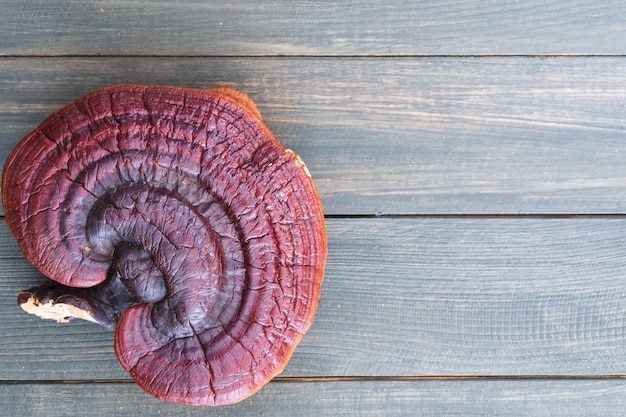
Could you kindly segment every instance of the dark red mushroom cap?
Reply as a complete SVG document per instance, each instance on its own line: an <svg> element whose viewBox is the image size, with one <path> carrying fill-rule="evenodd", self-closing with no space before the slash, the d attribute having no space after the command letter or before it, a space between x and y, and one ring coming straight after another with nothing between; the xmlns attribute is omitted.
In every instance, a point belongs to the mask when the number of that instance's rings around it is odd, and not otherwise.
<svg viewBox="0 0 626 417"><path fill-rule="evenodd" d="M45 275L65 286L85 288L101 285L114 279L124 284L134 303L127 297L115 333L115 351L120 361L142 388L159 398L192 405L219 405L233 403L251 395L283 369L296 346L312 323L319 299L327 249L323 216L319 197L303 161L293 152L284 148L264 125L255 104L244 94L228 89L201 90L123 85L94 91L53 114L19 143L5 164L2 182L2 198L7 221L26 257Z"/></svg>

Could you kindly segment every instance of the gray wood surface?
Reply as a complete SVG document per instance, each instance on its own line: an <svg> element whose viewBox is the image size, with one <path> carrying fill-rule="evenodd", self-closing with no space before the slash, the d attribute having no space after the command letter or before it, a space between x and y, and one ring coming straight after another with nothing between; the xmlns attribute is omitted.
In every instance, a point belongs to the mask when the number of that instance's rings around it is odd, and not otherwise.
<svg viewBox="0 0 626 417"><path fill-rule="evenodd" d="M612 375L624 373L626 361L626 291L623 274L626 264L626 220L558 220L366 219L328 219L329 257L319 310L314 325L297 350L282 376L424 376L486 375L495 376ZM7 261L2 263L0 289L4 295L4 318L0 323L0 378L10 380L128 379L113 354L113 335L89 323L61 325L25 315L14 303L14 294L42 278L22 259L16 246L4 251ZM3 224L0 240L8 241L8 231Z"/></svg>
<svg viewBox="0 0 626 417"><path fill-rule="evenodd" d="M257 394L237 405L211 410L161 402L140 391L113 356L113 334L88 323L61 325L24 315L15 303L18 292L44 279L25 259L0 218L0 414L13 416L278 415L387 415L626 416L626 129L626 3L617 0L535 1L265 1L36 1L0 0L0 166L14 145L51 112L93 89L119 83L162 84L201 88L227 86L243 90L257 102L271 131L305 160L316 180L327 217L329 256L318 316L282 375Z"/></svg>
<svg viewBox="0 0 626 417"><path fill-rule="evenodd" d="M203 88L224 85L244 90L257 102L269 127L284 144L300 154L315 178L327 214L355 214L508 213L618 213L626 211L626 133L624 121L626 89L626 57L498 58L379 59L277 58L25 58L0 60L0 160L4 160L12 147L51 112L94 89L118 83L165 84Z"/></svg>
<svg viewBox="0 0 626 417"><path fill-rule="evenodd" d="M0 55L270 55L490 55L581 54L623 54L626 50L626 7L621 0L602 1L584 0L556 2L550 1L482 0L460 1L386 1L376 0L344 1L303 1L277 0L264 2L232 1L223 2L177 1L130 2L118 0L105 2L75 1L52 2L45 0L28 1L4 0L0 3Z"/></svg>
<svg viewBox="0 0 626 417"><path fill-rule="evenodd" d="M271 382L254 396L240 403L216 410L188 407L159 401L142 393L141 389L132 383L38 384L0 385L0 397L12 399L2 408L9 415L43 415L50 417L73 415L106 416L154 416L158 415L197 416L217 415L226 417L247 415L254 416L398 416L534 416L571 417L575 416L622 417L626 412L626 381L620 379L598 380L480 380L356 381L285 381Z"/></svg>

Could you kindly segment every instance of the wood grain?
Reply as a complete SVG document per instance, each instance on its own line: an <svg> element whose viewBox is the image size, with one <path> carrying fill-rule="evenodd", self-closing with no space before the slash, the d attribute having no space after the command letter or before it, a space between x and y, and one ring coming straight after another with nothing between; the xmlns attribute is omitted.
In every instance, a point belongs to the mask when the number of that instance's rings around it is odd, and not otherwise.
<svg viewBox="0 0 626 417"><path fill-rule="evenodd" d="M96 88L118 83L165 84L201 88L223 85L246 91L259 105L268 125L283 143L300 154L307 163L321 193L326 214L429 214L626 213L626 132L625 128L626 58L515 58L364 59L290 58L28 58L0 59L0 162L21 137L37 126L49 113Z"/></svg>
<svg viewBox="0 0 626 417"><path fill-rule="evenodd" d="M49 417L73 415L108 416L170 415L183 416L219 415L224 416L334 416L411 416L418 412L420 416L462 415L467 416L544 416L561 417L584 416L623 416L626 412L626 381L619 379L597 380L504 380L359 381L271 382L254 396L235 405L218 409L195 408L159 401L142 392L136 385L127 383L0 385L0 400L7 415L45 415Z"/></svg>
<svg viewBox="0 0 626 417"><path fill-rule="evenodd" d="M303 157L315 178L327 213L330 253L318 316L281 378L237 406L208 410L161 402L141 392L113 357L113 334L87 322L63 326L27 316L15 304L17 292L44 279L25 259L0 219L0 407L6 415L183 415L333 415L392 416L397 415L626 416L626 286L626 186L626 5L622 0L553 2L548 0L334 1L203 2L199 1L34 1L0 0L0 165L16 142L53 111L94 89L117 83L161 84L201 88L221 85L244 90L258 103L267 123L280 140Z"/></svg>
<svg viewBox="0 0 626 417"><path fill-rule="evenodd" d="M489 0L397 1L364 0L347 2L329 0L325 2L277 0L257 4L246 1L213 2L187 1L166 2L76 1L53 2L42 0L23 2L4 0L0 3L0 55L348 55L452 55L623 54L626 49L626 16L623 2L615 0L601 2L586 0L563 2L540 1L526 2Z"/></svg>
<svg viewBox="0 0 626 417"><path fill-rule="evenodd" d="M505 220L419 219L328 219L329 258L319 309L314 325L296 351L283 376L334 376L611 375L624 373L626 333L626 290L622 273L626 267L626 220ZM3 243L0 279L0 380L71 380L128 378L113 355L113 335L89 323L62 325L28 316L14 304L17 292L41 280L10 239L3 223L0 238Z"/></svg>

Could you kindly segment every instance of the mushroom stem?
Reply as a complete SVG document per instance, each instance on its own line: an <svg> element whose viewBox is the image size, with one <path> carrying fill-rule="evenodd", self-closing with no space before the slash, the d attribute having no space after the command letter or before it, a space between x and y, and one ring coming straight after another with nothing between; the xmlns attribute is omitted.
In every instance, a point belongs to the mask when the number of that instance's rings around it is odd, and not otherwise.
<svg viewBox="0 0 626 417"><path fill-rule="evenodd" d="M137 301L119 279L119 275L112 268L107 279L102 284L89 288L79 288L69 287L50 280L45 282L39 286L20 292L17 299L19 306L26 312L45 319L53 319L60 323L68 323L76 318L94 322L110 330L114 330L121 314L129 307L138 304Z"/></svg>

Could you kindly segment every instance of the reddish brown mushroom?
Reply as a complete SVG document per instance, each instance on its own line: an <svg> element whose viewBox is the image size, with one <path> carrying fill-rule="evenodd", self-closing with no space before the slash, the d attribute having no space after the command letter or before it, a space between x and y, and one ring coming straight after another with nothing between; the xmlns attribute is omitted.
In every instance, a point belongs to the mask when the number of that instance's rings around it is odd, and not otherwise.
<svg viewBox="0 0 626 417"><path fill-rule="evenodd" d="M319 197L302 159L279 143L263 123L255 104L244 94L227 89L202 90L124 85L94 91L51 115L19 143L5 163L2 181L2 197L7 222L25 255L43 274L55 281L19 294L18 301L26 311L66 321L74 317L86 318L115 329L115 351L121 363L143 389L161 399L195 405L219 405L233 403L251 395L283 369L296 346L311 324L317 307L327 251L324 223Z"/></svg>

